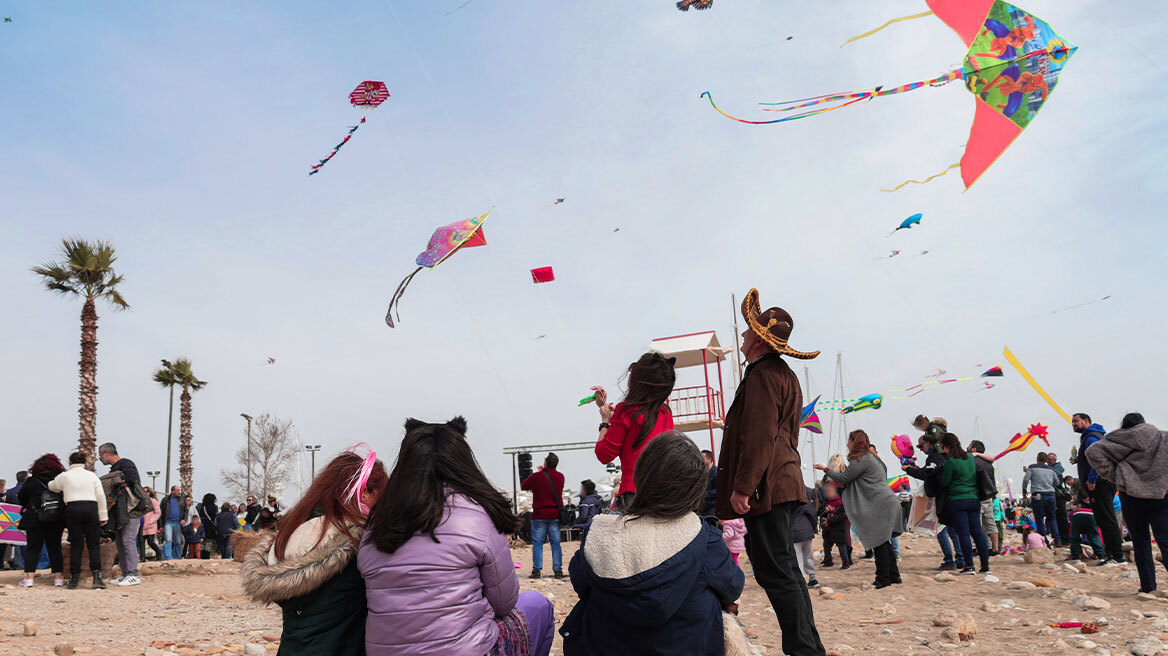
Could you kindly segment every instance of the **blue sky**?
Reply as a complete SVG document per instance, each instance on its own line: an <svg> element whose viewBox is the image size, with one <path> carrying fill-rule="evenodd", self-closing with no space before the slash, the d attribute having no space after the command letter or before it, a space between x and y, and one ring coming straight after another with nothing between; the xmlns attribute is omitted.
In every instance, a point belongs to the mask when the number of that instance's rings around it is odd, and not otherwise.
<svg viewBox="0 0 1168 656"><path fill-rule="evenodd" d="M732 114L755 114L754 103L926 79L958 66L965 49L935 18L908 21L841 49L838 44L891 18L924 10L918 2L804 3L720 0L711 11L680 13L669 2L595 3L477 0L450 16L451 2L0 3L2 81L0 187L0 426L8 447L4 470L20 469L47 448L64 455L76 443L78 305L42 291L27 267L54 257L62 236L113 240L132 312L100 311L98 439L114 441L145 470L164 466L167 394L149 380L159 359L187 355L210 385L194 397L196 491L219 490L218 472L242 441L242 412L292 418L303 441L324 444L323 454L366 440L392 461L405 416L438 421L463 413L479 460L496 483L510 485L504 445L592 440L596 411L574 406L592 384L614 387L621 372L655 337L713 329L732 343L730 296L758 286L764 305L782 305L795 316L794 346L825 353L809 365L813 392L829 396L837 351L842 353L853 395L911 385L938 368L965 375L998 363L1007 343L1067 411L1086 410L1111 428L1127 410L1143 410L1155 424L1163 396L1165 293L1163 153L1168 141L1160 90L1165 81L1164 6L1137 2L1121 13L1104 2L1023 4L1079 48L1039 118L971 190L963 194L956 174L889 195L879 189L934 173L959 160L974 109L974 99L957 84L884 99L791 124L755 127L724 120L698 97L706 89ZM1034 421L1049 423L1061 454L1073 443L1069 428L1015 375L985 393L954 385L852 417L882 445L919 413L944 416L968 440L976 417L992 450ZM381 323L386 302L435 227L492 207L485 248L468 250L414 279L394 331ZM305 174L362 114L347 105L347 93L364 78L386 80L392 95L319 176ZM603 475L590 453L563 458L569 481ZM527 270L551 265L558 281L533 287ZM920 227L886 237L899 220L920 211ZM1056 314L1050 311L1109 295L1112 300Z"/></svg>

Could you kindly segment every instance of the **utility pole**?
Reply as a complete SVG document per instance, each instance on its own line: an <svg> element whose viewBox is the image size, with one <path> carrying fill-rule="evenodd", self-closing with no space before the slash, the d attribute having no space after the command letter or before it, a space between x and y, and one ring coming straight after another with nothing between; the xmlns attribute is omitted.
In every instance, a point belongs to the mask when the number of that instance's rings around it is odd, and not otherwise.
<svg viewBox="0 0 1168 656"><path fill-rule="evenodd" d="M743 375L742 366L742 361L743 355L740 350L739 335L740 333L737 320L738 316L738 307L736 301L736 296L732 292L732 314L734 330L734 336L736 353L735 366L736 364L737 377L736 392L738 384L740 386Z"/></svg>
<svg viewBox="0 0 1168 656"><path fill-rule="evenodd" d="M315 477L315 455L321 448L320 444L314 445L306 445L304 449L311 454L311 465L312 479L316 478Z"/></svg>
<svg viewBox="0 0 1168 656"><path fill-rule="evenodd" d="M816 464L815 447L815 435L809 432L809 439L811 450L811 458L812 464ZM809 379L809 369L805 364L804 372L806 391L806 395L804 398L810 398L810 392L811 394ZM815 411L813 407L811 411Z"/></svg>
<svg viewBox="0 0 1168 656"><path fill-rule="evenodd" d="M246 493L249 497L251 494L251 489L250 485L251 481L251 432L252 416L241 412L241 416L247 421L247 451L246 464L247 472L246 485L247 489Z"/></svg>
<svg viewBox="0 0 1168 656"><path fill-rule="evenodd" d="M168 494L170 489L172 441L172 435L174 398L174 386L172 383L169 387L168 435L167 440L167 452L165 478L165 483ZM173 371L173 364L164 358L160 361L168 370Z"/></svg>

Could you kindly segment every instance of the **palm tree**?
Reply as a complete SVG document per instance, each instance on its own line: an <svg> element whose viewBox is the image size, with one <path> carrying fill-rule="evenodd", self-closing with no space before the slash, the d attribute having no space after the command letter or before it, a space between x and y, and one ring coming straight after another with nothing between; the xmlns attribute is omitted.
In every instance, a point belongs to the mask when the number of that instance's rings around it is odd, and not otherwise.
<svg viewBox="0 0 1168 656"><path fill-rule="evenodd" d="M208 382L198 379L194 374L190 360L186 358L178 358L172 363L164 360L164 365L155 372L154 381L173 391L174 386L180 386L183 390L180 396L180 461L179 468L181 489L185 495L193 495L193 468L191 455L192 429L191 391L200 391ZM167 485L169 490L169 463L168 461ZM169 435L168 437L168 459L169 461Z"/></svg>
<svg viewBox="0 0 1168 656"><path fill-rule="evenodd" d="M130 307L117 288L124 278L112 269L117 258L113 244L102 241L91 242L81 239L63 239L62 244L62 260L32 267L31 271L40 276L45 287L50 291L84 298L81 319L80 399L79 412L80 425L79 450L86 458L86 466L92 471L96 445L96 399L98 388L96 382L97 356L97 324L96 299L103 299L117 310L124 310Z"/></svg>

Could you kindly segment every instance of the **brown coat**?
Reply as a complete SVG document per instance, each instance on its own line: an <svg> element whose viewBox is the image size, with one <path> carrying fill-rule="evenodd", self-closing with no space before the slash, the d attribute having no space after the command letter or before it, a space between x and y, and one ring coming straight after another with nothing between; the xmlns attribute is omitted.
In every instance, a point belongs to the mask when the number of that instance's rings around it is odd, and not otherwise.
<svg viewBox="0 0 1168 656"><path fill-rule="evenodd" d="M798 450L799 428L802 406L802 395L797 377L784 360L777 354L768 354L749 365L727 415L718 463L716 509L717 518L726 519L741 517L732 508L730 501L732 491L750 496L751 509L746 516L756 516L769 512L774 504L795 501L804 502L806 498Z"/></svg>

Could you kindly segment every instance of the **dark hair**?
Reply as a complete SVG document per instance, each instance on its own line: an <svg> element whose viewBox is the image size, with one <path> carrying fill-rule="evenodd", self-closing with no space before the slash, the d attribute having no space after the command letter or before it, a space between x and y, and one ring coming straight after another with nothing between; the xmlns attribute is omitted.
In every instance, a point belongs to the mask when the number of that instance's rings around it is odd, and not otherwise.
<svg viewBox="0 0 1168 656"><path fill-rule="evenodd" d="M848 460L856 460L861 458L865 455L871 454L870 450L871 444L868 436L865 431L858 429L849 432L849 439L852 443L849 449Z"/></svg>
<svg viewBox="0 0 1168 656"><path fill-rule="evenodd" d="M65 471L65 467L61 463L59 459L55 454L47 453L38 458L30 467L29 471L33 474L47 473L52 474L58 474Z"/></svg>
<svg viewBox="0 0 1168 656"><path fill-rule="evenodd" d="M1145 423L1145 419L1141 413L1133 412L1125 415L1121 423L1121 429L1128 429L1141 424ZM17 479L19 482L20 478L18 473Z"/></svg>
<svg viewBox="0 0 1168 656"><path fill-rule="evenodd" d="M983 442L979 440L972 440L968 445L968 451L975 453L985 453L985 446Z"/></svg>
<svg viewBox="0 0 1168 656"><path fill-rule="evenodd" d="M276 558L282 560L288 543L296 529L315 516L323 516L320 531L313 546L318 545L331 526L350 538L355 546L360 540L349 531L348 524L363 525L365 520L355 502L346 503L344 499L351 483L356 479L365 461L364 457L348 451L337 456L316 475L308 489L295 506L282 516L274 545ZM373 467L366 485L366 491L380 493L387 481L384 465L378 460ZM273 514L270 508L261 508L261 516L269 517Z"/></svg>
<svg viewBox="0 0 1168 656"><path fill-rule="evenodd" d="M217 498L215 494L212 493L208 493L203 496L202 503L206 506L213 506L217 503Z"/></svg>
<svg viewBox="0 0 1168 656"><path fill-rule="evenodd" d="M1043 463L1046 461L1048 453L1044 452L1039 452L1036 457L1036 463Z"/></svg>
<svg viewBox="0 0 1168 656"><path fill-rule="evenodd" d="M638 459L634 475L634 482L637 492L627 510L632 519L643 517L674 519L698 511L702 506L707 485L707 469L695 444L684 434L674 429L656 436L645 448Z"/></svg>
<svg viewBox="0 0 1168 656"><path fill-rule="evenodd" d="M961 460L970 458L962 446L958 437L952 433L947 433L940 438L940 444L942 448L949 448L951 451L950 458Z"/></svg>
<svg viewBox="0 0 1168 656"><path fill-rule="evenodd" d="M1076 412L1078 413L1074 413L1073 417L1078 417L1088 422L1092 422L1091 417L1086 413L1080 412Z"/></svg>
<svg viewBox="0 0 1168 656"><path fill-rule="evenodd" d="M929 418L922 414L920 414L914 419L912 425L915 427L918 423L922 423L929 424Z"/></svg>
<svg viewBox="0 0 1168 656"><path fill-rule="evenodd" d="M23 483L27 479L28 475L28 471L21 470L16 473L16 479L18 483Z"/></svg>
<svg viewBox="0 0 1168 656"><path fill-rule="evenodd" d="M581 482L581 486L587 495L595 494L596 490L596 485L591 479L586 479Z"/></svg>
<svg viewBox="0 0 1168 656"><path fill-rule="evenodd" d="M232 511L232 505L228 502L224 502L221 507L220 510L226 512Z"/></svg>
<svg viewBox="0 0 1168 656"><path fill-rule="evenodd" d="M628 367L628 388L623 403L641 421L641 430L633 444L633 448L639 448L649 436L657 422L658 416L672 392L676 379L674 367L675 358L666 358L658 352L648 352Z"/></svg>
<svg viewBox="0 0 1168 656"><path fill-rule="evenodd" d="M544 462L545 466L555 469L559 463L559 458L553 451L547 455Z"/></svg>
<svg viewBox="0 0 1168 656"><path fill-rule="evenodd" d="M447 499L450 494L464 495L483 509L498 532L506 534L518 529L519 521L512 510L510 501L496 490L481 470L465 437L467 421L460 416L444 424L430 424L410 417L405 424L406 432L387 485L371 512L366 528L367 534L380 551L392 554L418 532L428 533L433 542L439 542L434 531L446 517Z"/></svg>
<svg viewBox="0 0 1168 656"><path fill-rule="evenodd" d="M79 452L72 452L69 457L69 461L70 465L75 464L84 464L86 461L85 456Z"/></svg>
<svg viewBox="0 0 1168 656"><path fill-rule="evenodd" d="M701 455L713 457L713 452L709 450L704 449L700 451Z"/></svg>

